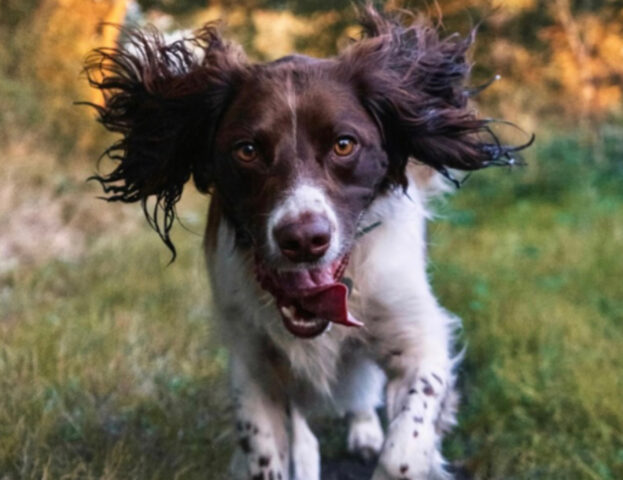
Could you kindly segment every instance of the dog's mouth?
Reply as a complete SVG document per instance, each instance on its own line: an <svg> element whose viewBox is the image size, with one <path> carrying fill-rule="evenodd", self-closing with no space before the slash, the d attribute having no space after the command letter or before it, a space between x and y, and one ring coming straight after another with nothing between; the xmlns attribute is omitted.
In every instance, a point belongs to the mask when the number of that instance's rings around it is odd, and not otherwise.
<svg viewBox="0 0 623 480"><path fill-rule="evenodd" d="M313 338L326 331L332 323L336 323L348 326L363 326L348 311L347 305L348 287L340 281L348 263L348 255L344 255L332 263L322 267L306 269L281 271L267 268L260 260L256 258L256 274L260 285L274 296L285 326L293 335L303 338Z"/></svg>

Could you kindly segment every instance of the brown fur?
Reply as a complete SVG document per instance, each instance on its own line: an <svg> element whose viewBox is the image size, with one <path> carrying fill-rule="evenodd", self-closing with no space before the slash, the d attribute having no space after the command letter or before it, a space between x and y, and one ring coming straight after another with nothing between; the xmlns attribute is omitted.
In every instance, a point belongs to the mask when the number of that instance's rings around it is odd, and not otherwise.
<svg viewBox="0 0 623 480"><path fill-rule="evenodd" d="M511 153L521 148L502 144L490 129L491 120L478 118L467 102L471 91L465 84L470 68L465 55L475 35L440 37L439 32L428 21L400 16L384 17L370 6L361 11L363 37L349 46L337 57L329 60L314 60L303 57L289 57L268 65L248 63L238 47L223 40L216 24L208 24L191 39L167 45L157 32L128 32L130 48L98 49L88 59L86 69L91 85L102 91L106 100L104 106L94 105L100 120L109 130L120 133L123 137L104 153L119 164L110 174L93 177L101 182L109 201L141 202L151 224L174 253L169 234L175 218L175 205L191 175L201 192L212 191L216 177L215 140L220 121L248 85L255 87L260 79L278 91L287 71L295 72L299 87L321 79L329 79L349 86L380 130L388 158L387 170L378 180L380 189L406 184L405 167L411 157L451 178L450 169L471 170L512 163ZM240 223L228 206L227 200L223 205L228 220ZM156 200L150 212L146 202L151 196ZM225 200L230 192L216 188Z"/></svg>

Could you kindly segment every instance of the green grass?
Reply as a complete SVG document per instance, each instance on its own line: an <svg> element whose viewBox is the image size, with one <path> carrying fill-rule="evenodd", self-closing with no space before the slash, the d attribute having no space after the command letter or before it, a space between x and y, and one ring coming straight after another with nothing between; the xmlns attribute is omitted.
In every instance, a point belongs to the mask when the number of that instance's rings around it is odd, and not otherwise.
<svg viewBox="0 0 623 480"><path fill-rule="evenodd" d="M221 378L226 357L210 338L210 300L199 250L200 238L188 235L176 263L167 268L168 255L146 229L136 236L100 242L83 261L73 264L53 262L35 270L16 272L5 280L1 327L0 372L0 470L6 479L63 478L205 478L205 471L223 471L228 450L229 413Z"/></svg>
<svg viewBox="0 0 623 480"><path fill-rule="evenodd" d="M513 479L623 479L623 263L619 257L623 244L623 175L617 142L604 143L606 162L593 167L590 151L571 138L560 138L534 149L539 161L511 174L501 169L480 173L439 209L441 217L430 227L432 281L443 305L463 318L464 331L459 340L468 346L459 377L463 396L459 426L445 444L446 454L478 478ZM0 273L0 479L179 479L219 478L227 463L231 444L230 415L223 375L227 357L210 331L210 297L200 252L200 237L177 228L178 261L167 267L168 252L146 227L121 235L111 229L90 234L88 253L75 262L49 261ZM341 441L322 427L324 451L333 456L341 451ZM192 201L181 210L190 220L204 213ZM89 197L95 210L111 208ZM192 231L202 230L190 221Z"/></svg>
<svg viewBox="0 0 623 480"><path fill-rule="evenodd" d="M623 478L623 283L623 264L619 259L623 241L623 191L615 189L623 179L620 162L601 167L578 164L578 145L573 140L562 140L538 151L541 162L551 161L536 178L530 170L508 177L502 172L486 172L457 195L442 221L432 225L433 263L431 271L437 292L446 306L462 316L467 353L462 370L463 403L459 427L447 445L452 457L462 458L478 478L609 479ZM566 154L565 160L551 155L561 150ZM579 170L563 171L562 166Z"/></svg>

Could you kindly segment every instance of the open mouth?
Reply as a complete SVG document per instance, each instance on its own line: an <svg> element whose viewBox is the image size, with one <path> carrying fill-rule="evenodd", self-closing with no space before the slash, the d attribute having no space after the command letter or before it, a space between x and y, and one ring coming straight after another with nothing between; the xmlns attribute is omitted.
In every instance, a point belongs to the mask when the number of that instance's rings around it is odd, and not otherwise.
<svg viewBox="0 0 623 480"><path fill-rule="evenodd" d="M348 287L340 281L348 263L348 255L346 255L326 266L308 269L280 271L268 269L260 260L256 259L256 274L260 285L274 296L285 326L293 335L303 338L313 338L327 330L332 322L348 326L363 326L348 311L347 305Z"/></svg>

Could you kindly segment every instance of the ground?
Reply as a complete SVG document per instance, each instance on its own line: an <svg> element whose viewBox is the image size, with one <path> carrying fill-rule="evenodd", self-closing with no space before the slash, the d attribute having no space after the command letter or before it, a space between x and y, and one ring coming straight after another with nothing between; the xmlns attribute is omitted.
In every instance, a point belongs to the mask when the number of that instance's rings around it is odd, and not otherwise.
<svg viewBox="0 0 623 480"><path fill-rule="evenodd" d="M78 169L70 175L52 161L49 165L25 151L23 159L0 180L0 223L0 424L0 479L221 479L232 445L231 413L223 376L228 356L211 334L210 296L199 248L206 200L191 192L179 211L186 229L176 227L177 261L168 266L169 253L143 222L138 206L109 205L95 198L97 189L82 182L89 172ZM459 373L462 402L458 426L444 444L444 453L468 479L623 479L623 355L623 265L619 258L623 240L623 173L620 142L606 147L607 162L598 165L577 139L560 137L538 143L529 167L512 171L495 169L473 176L455 196L435 207L440 217L430 226L431 279L442 304L463 318L464 329L457 341L467 349ZM351 474L364 466L345 458L343 427L322 420L316 424L327 468L324 477L335 480L335 468ZM30 229L19 218L25 211L32 220ZM37 167L26 175L29 160Z"/></svg>

